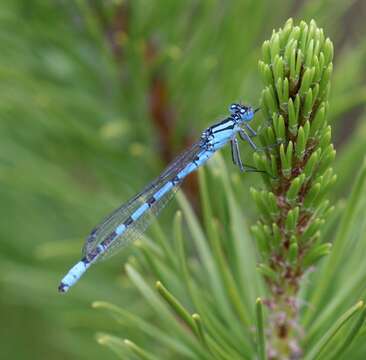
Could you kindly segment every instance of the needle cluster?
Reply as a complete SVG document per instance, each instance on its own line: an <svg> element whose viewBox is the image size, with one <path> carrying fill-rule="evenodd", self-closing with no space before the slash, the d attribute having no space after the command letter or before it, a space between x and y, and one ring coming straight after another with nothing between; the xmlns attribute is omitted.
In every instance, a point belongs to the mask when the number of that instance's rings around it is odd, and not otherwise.
<svg viewBox="0 0 366 360"><path fill-rule="evenodd" d="M269 150L264 154L255 153L254 160L258 168L269 173L273 177L264 177L266 186L264 190L251 189L252 195L260 211L260 220L252 228L261 256L261 261L258 268L266 280L270 290L268 304L272 310L271 336L272 358L299 357L300 349L296 340L300 335L300 329L297 323L298 309L297 295L302 275L330 251L331 244L321 242L321 229L329 213L333 209L326 197L327 191L336 179L331 166L336 153L331 142L331 128L327 123L328 99L332 69L333 45L312 19L309 25L303 21L296 27L290 18L283 28L273 32L270 40L265 41L262 47L262 58L259 62L259 69L265 85L262 95L261 106L265 117L269 122L269 126L262 132L261 141ZM278 147L269 146L278 143ZM289 338L293 340L291 348Z"/></svg>

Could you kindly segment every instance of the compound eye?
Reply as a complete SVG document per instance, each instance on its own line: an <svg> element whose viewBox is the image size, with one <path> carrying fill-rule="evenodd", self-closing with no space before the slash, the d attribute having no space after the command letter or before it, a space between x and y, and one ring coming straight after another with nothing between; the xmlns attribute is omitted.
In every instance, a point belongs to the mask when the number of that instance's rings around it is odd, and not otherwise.
<svg viewBox="0 0 366 360"><path fill-rule="evenodd" d="M234 103L233 105L232 103L229 109L230 112L235 113L238 109L238 105Z"/></svg>
<svg viewBox="0 0 366 360"><path fill-rule="evenodd" d="M248 108L247 112L246 113L243 117L243 120L247 121L251 121L252 120L254 116L254 112L252 108Z"/></svg>

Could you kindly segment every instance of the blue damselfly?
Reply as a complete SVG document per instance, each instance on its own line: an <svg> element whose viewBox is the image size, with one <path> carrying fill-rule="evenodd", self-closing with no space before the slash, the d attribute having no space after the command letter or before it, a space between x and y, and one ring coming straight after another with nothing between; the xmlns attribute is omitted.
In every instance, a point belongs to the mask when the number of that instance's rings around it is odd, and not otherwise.
<svg viewBox="0 0 366 360"><path fill-rule="evenodd" d="M255 131L247 124L252 120L257 109L237 104L232 104L229 109L230 113L228 117L206 129L202 134L198 142L194 143L190 148L175 159L158 178L151 183L143 190L104 219L90 234L86 239L84 244L82 258L67 274L62 280L59 286L59 292L65 292L76 283L89 267L94 263L110 256L136 239L143 233L154 218L170 199L185 178L212 157L215 152L230 141L233 161L242 171L256 171L256 169L243 164L240 156L237 135L243 140L247 142L256 150L257 148L251 138L256 135Z"/></svg>

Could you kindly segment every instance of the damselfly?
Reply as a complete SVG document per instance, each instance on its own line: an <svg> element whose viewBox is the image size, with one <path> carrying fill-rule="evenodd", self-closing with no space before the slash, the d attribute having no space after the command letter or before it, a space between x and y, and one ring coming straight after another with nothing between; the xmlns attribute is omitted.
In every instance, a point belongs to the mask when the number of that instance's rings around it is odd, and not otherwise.
<svg viewBox="0 0 366 360"><path fill-rule="evenodd" d="M143 190L104 219L101 224L94 228L85 241L82 254L82 258L67 274L62 280L58 288L60 292L65 292L76 283L89 267L94 263L110 256L136 239L143 233L154 218L170 199L184 179L188 175L204 164L218 150L230 141L233 161L242 171L256 171L256 169L243 164L240 156L237 135L243 140L249 143L253 148L257 149L251 138L256 135L255 131L247 124L252 120L257 109L237 104L232 104L229 109L230 115L223 120L206 129L202 134L199 141L193 145L186 151L175 159L158 178L151 183Z"/></svg>

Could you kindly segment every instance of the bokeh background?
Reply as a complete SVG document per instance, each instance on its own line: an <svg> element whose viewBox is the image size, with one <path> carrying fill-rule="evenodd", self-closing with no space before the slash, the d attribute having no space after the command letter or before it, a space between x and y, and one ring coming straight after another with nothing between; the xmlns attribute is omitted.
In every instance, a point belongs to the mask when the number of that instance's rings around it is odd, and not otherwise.
<svg viewBox="0 0 366 360"><path fill-rule="evenodd" d="M335 199L345 197L366 151L365 101L366 97L365 67L366 61L366 3L362 0L321 0L297 1L233 0L229 1L99 0L2 0L0 4L0 337L0 359L114 359L114 355L95 341L96 331L121 332L117 325L90 307L92 301L101 299L113 302L124 308L138 310L141 316L147 310L139 301L139 296L125 277L123 265L127 257L134 251L133 247L120 256L93 268L69 294L60 297L56 286L66 270L79 258L84 236L106 214L153 179L174 156L196 138L202 129L226 114L227 105L236 100L258 105L262 85L257 67L262 42L290 16L297 21L315 19L335 44L334 71L329 119L334 128L334 139L338 154L335 169L342 173L332 194ZM193 177L184 188L192 202L197 202L197 188ZM171 222L173 205L163 215L161 222L163 229ZM223 154L229 160L229 150Z"/></svg>

